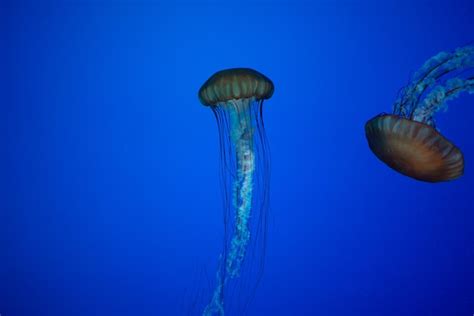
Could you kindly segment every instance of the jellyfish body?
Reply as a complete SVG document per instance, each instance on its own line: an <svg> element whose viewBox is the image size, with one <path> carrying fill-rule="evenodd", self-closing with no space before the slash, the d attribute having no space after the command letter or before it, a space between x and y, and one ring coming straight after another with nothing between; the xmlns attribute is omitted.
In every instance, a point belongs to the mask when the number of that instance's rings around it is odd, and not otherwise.
<svg viewBox="0 0 474 316"><path fill-rule="evenodd" d="M462 152L451 142L444 137L436 128L435 115L439 110L445 108L448 101L458 97L462 92L474 93L474 76L464 76L474 68L474 46L467 46L457 49L453 52L442 52L429 59L414 75L411 82L401 90L399 98L395 101L393 115L382 114L370 120L366 124L365 129L369 147L378 158L393 169L403 174L418 180L429 182L449 181L460 177L464 170L464 161Z"/></svg>
<svg viewBox="0 0 474 316"><path fill-rule="evenodd" d="M259 239L264 248L266 230L266 221L268 202L268 181L269 171L266 136L264 130L262 113L263 101L271 97L274 89L273 83L266 77L257 71L246 68L235 68L217 72L206 81L199 91L199 100L205 105L210 107L214 113L217 120L219 131L221 159L221 174L224 197L224 248L217 274L217 283L210 302L204 309L203 315L224 315L224 297L227 283L240 275L245 257L252 237L256 244Z"/></svg>
<svg viewBox="0 0 474 316"><path fill-rule="evenodd" d="M458 178L463 172L463 156L460 150L433 128L424 124L393 115L381 115L369 121L366 126L366 131L370 148L379 159L383 161L392 168L403 174L419 180L430 182L435 182L448 180Z"/></svg>

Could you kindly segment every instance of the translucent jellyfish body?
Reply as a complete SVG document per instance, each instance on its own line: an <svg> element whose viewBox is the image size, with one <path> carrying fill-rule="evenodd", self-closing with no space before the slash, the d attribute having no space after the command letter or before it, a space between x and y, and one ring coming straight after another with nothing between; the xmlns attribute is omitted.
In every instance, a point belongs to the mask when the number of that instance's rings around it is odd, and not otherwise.
<svg viewBox="0 0 474 316"><path fill-rule="evenodd" d="M217 72L203 84L198 93L201 103L211 108L216 118L219 132L221 176L224 198L224 244L217 274L217 282L211 300L204 310L203 315L225 315L225 294L232 295L228 282L239 277L243 272L247 253L252 253L248 268L247 285L254 283L244 291L242 286L240 296L247 296L247 301L263 271L263 262L265 249L268 203L269 167L268 147L263 120L263 101L271 97L274 90L273 82L262 74L254 70L246 68L235 68ZM244 309L247 303L243 302L240 308Z"/></svg>

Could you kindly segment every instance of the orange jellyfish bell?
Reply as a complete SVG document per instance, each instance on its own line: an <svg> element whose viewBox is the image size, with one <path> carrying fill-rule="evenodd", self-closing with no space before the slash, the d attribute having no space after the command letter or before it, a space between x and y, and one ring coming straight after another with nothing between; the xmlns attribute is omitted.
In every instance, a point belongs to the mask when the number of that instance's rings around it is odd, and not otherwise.
<svg viewBox="0 0 474 316"><path fill-rule="evenodd" d="M370 148L379 159L393 169L403 174L421 181L432 182L437 182L453 180L461 176L464 170L464 164L463 155L461 151L435 129L429 125L394 115L380 115L367 122L365 127L366 135Z"/></svg>

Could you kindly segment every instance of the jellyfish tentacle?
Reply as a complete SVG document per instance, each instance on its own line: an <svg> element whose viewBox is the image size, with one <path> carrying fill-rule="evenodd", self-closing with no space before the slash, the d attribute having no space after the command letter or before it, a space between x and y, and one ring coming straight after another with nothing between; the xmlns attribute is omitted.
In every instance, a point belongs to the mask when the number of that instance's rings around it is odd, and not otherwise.
<svg viewBox="0 0 474 316"><path fill-rule="evenodd" d="M457 72L464 69L474 66L474 46L467 46L456 49L453 53L441 52L427 60L419 70L415 73L411 82L406 87L401 90L400 96L396 101L394 105L394 113L411 119L421 100L423 95L439 81L443 77L455 71Z"/></svg>
<svg viewBox="0 0 474 316"><path fill-rule="evenodd" d="M420 92L428 85L431 74L441 67L449 61L451 57L448 53L444 52L440 52L428 60L424 64L413 76L412 80L409 85L401 89L400 96L396 101L394 105L394 112L398 112L402 115L406 115L406 113L410 111L409 107L413 104L414 95L417 91Z"/></svg>
<svg viewBox="0 0 474 316"><path fill-rule="evenodd" d="M446 107L446 102L454 99L464 92L470 93L474 93L474 77L466 79L454 78L447 81L445 85L437 85L432 90L425 98L420 106L415 109L412 119L429 125L434 127L434 120L433 116L441 109Z"/></svg>

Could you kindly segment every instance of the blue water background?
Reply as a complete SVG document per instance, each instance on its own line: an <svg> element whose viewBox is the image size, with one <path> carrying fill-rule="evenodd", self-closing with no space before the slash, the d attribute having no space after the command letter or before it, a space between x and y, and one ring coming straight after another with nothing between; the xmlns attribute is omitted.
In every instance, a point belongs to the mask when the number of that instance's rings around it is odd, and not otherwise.
<svg viewBox="0 0 474 316"><path fill-rule="evenodd" d="M220 189L218 179L218 130L211 111L198 103L197 89L214 71L231 67L255 67L275 82L275 95L265 104L264 117L272 154L271 207L266 271L248 315L472 315L474 311L474 95L464 96L450 103L449 111L438 116L439 129L465 152L466 175L457 181L435 185L414 181L387 168L369 151L364 134L364 122L380 112L389 112L398 90L427 58L442 50L449 50L474 40L474 1L402 2L223 1L189 2L73 1L60 3L4 1L0 5L2 77L0 128L0 312L2 316L147 315L182 315L197 291L207 287L206 275L213 281L223 233Z"/></svg>

